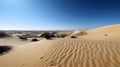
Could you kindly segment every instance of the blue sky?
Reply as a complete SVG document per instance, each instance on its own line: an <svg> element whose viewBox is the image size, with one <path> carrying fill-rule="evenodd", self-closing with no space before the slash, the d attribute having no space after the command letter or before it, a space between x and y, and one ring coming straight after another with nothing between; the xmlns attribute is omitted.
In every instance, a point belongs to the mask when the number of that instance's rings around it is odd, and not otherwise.
<svg viewBox="0 0 120 67"><path fill-rule="evenodd" d="M85 29L94 28L111 24L116 24L120 23L120 1L118 0L0 0L0 29L3 30L62 30L79 29Z"/></svg>

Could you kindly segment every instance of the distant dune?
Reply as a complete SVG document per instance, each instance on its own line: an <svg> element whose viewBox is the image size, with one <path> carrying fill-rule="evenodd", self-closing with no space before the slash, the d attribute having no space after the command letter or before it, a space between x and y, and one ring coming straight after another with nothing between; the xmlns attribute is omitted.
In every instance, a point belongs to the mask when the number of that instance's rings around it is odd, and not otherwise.
<svg viewBox="0 0 120 67"><path fill-rule="evenodd" d="M43 39L37 42L28 42L21 45L15 46L13 46L13 49L8 53L4 55L0 56L0 67L119 67L120 65L120 24L115 24L117 25L112 25L99 28L91 30L77 31L74 32L66 38L56 38L51 40ZM70 36L75 36L78 38L70 38ZM83 32L85 32L85 33L83 36ZM82 31L82 35L81 33Z"/></svg>
<svg viewBox="0 0 120 67"><path fill-rule="evenodd" d="M120 24L116 24L114 25L110 25L102 27L96 29L88 30L84 30L85 34L86 32L87 34L83 36L81 36L81 31L76 31L72 34L70 35L75 36L76 36L80 38L92 39L101 40L105 40L109 41L107 40L111 41L115 41L120 42Z"/></svg>
<svg viewBox="0 0 120 67"><path fill-rule="evenodd" d="M117 25L111 25L99 28L88 31L90 35L105 35L103 34L114 35L112 36L116 35L119 35L120 33L120 24L115 24Z"/></svg>

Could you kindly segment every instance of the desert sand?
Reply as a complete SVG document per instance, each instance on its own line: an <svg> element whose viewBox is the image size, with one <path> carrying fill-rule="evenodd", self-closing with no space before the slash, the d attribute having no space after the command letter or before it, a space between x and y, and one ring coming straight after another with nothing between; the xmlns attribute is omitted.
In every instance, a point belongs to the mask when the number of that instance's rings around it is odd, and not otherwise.
<svg viewBox="0 0 120 67"><path fill-rule="evenodd" d="M72 34L65 38L61 38L47 39L43 39L39 41L35 42L26 41L22 43L23 42L16 39L0 39L0 41L1 45L8 44L14 44L12 50L5 54L0 56L0 67L119 67L120 65L120 24L114 24L116 25L111 25L98 28L97 29L85 30L83 31L87 34L82 35L84 34L81 35L81 31L77 30L78 31L71 31L73 32ZM70 36L75 36L78 38L70 38ZM14 38L13 36L12 38Z"/></svg>

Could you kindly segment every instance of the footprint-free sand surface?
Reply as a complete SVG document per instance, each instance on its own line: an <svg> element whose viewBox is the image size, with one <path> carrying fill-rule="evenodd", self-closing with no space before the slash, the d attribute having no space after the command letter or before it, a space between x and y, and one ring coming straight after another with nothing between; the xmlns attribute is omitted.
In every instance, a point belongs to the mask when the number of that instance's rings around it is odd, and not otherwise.
<svg viewBox="0 0 120 67"><path fill-rule="evenodd" d="M56 41L56 43L49 49L48 54L47 52L44 56L36 65L39 65L35 67L37 67L41 66L42 67L48 67L52 66L59 67L119 67L120 61L120 43L107 41L100 41L94 40L78 39L66 39L68 40L64 39L66 40L60 40ZM39 62L43 62L42 64L38 64Z"/></svg>
<svg viewBox="0 0 120 67"><path fill-rule="evenodd" d="M23 44L24 45L13 46L13 50L12 50L8 53L4 55L0 56L0 67L120 67L120 26L118 23L117 25L113 25L100 28L92 30L87 30L88 34L81 36L77 35L78 38L56 38L52 40L48 40L44 39L40 41L36 42L32 42ZM106 34L108 34L108 36L103 36ZM77 33L79 33L78 30Z"/></svg>

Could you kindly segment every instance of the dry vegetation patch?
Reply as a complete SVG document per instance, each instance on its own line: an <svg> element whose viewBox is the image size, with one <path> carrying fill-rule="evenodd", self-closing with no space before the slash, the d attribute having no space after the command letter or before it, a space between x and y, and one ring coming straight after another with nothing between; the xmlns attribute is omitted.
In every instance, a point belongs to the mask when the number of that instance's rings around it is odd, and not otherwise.
<svg viewBox="0 0 120 67"><path fill-rule="evenodd" d="M0 46L0 55L2 55L6 53L12 49L12 47L10 46Z"/></svg>
<svg viewBox="0 0 120 67"><path fill-rule="evenodd" d="M39 40L35 38L30 41L34 42L39 41Z"/></svg>
<svg viewBox="0 0 120 67"><path fill-rule="evenodd" d="M0 31L0 38L9 37L11 35L9 35L5 32L4 31Z"/></svg>
<svg viewBox="0 0 120 67"><path fill-rule="evenodd" d="M71 36L71 38L78 38L75 36Z"/></svg>

